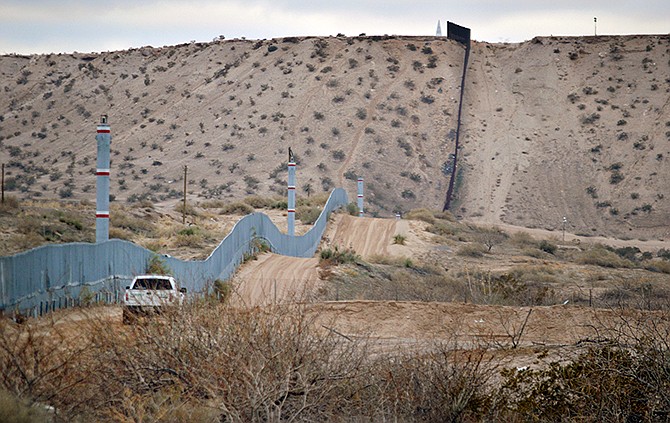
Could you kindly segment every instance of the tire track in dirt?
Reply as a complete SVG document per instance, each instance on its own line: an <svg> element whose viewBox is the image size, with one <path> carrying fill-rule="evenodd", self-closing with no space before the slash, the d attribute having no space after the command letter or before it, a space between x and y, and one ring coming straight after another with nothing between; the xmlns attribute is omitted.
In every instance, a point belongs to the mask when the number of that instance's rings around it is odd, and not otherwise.
<svg viewBox="0 0 670 423"><path fill-rule="evenodd" d="M365 129L373 122L373 118L377 117L375 113L379 104L387 99L395 87L398 81L404 81L409 73L409 66L398 73L397 78L393 79L388 85L378 88L371 100L365 107L366 113L366 117L363 124L357 129L352 138L352 145L347 155L338 170L338 178L339 186L345 186L344 174L357 153L358 148L364 136Z"/></svg>
<svg viewBox="0 0 670 423"><path fill-rule="evenodd" d="M234 277L234 292L231 300L236 304L250 306L255 306L308 300L312 291L316 288L319 282L318 268L319 260L315 258L300 258L271 254L260 255L257 260L244 266L240 272Z"/></svg>
<svg viewBox="0 0 670 423"><path fill-rule="evenodd" d="M392 244L396 229L397 221L390 219L384 219L360 217L355 217L348 215L344 215L339 222L330 243L331 244L340 248L351 248L364 259L374 255L389 255L388 247Z"/></svg>
<svg viewBox="0 0 670 423"><path fill-rule="evenodd" d="M319 277L319 258L300 258L270 254L262 254L256 260L246 263L235 276L232 281L234 289L232 300L236 305L256 306L280 303L309 301L314 290L318 288L321 281ZM353 248L355 252L365 258L375 255L388 255L390 246L397 231L397 221L389 219L363 218L346 215L339 215L334 220L335 228L331 228L332 235L326 243L343 248Z"/></svg>

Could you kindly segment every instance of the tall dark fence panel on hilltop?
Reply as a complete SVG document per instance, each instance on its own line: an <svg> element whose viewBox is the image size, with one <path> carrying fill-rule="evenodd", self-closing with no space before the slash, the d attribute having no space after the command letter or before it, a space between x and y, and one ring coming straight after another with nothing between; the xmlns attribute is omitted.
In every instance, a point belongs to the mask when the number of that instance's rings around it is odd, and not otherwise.
<svg viewBox="0 0 670 423"><path fill-rule="evenodd" d="M460 26L448 21L447 26L448 33L447 37L456 41L464 45L465 49L463 69L460 88L460 94L454 152L453 157L452 174L450 179L443 210L446 211L450 209L454 187L457 175L457 164L459 148L461 121L466 73L469 61L470 45L470 29L465 27Z"/></svg>

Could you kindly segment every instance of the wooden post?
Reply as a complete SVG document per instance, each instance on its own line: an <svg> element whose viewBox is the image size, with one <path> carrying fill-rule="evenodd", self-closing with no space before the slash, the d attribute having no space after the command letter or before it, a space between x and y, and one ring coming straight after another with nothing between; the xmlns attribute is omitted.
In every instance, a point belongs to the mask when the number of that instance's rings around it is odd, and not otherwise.
<svg viewBox="0 0 670 423"><path fill-rule="evenodd" d="M186 220L186 200L187 180L187 167L185 164L184 169L184 177L183 198L183 204L182 219L182 223L185 224Z"/></svg>

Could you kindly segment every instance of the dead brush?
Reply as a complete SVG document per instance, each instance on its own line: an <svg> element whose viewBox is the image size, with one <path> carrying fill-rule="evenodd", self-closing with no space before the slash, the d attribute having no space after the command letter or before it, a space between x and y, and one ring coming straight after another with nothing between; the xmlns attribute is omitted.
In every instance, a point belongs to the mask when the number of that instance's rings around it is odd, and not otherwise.
<svg viewBox="0 0 670 423"><path fill-rule="evenodd" d="M53 406L56 411L56 417L66 415L79 404L87 401L91 395L85 388L89 381L92 369L87 365L93 361L95 353L90 338L84 333L76 334L69 330L59 319L59 315L52 314L38 321L31 320L23 324L16 324L6 319L0 320L0 373L2 389L24 400L28 405Z"/></svg>
<svg viewBox="0 0 670 423"><path fill-rule="evenodd" d="M495 367L480 348L465 353L454 344L434 344L399 348L378 345L371 356L371 342L360 336L350 336L338 329L338 316L323 320L318 307L292 304L252 309L231 307L212 301L201 299L130 325L122 325L114 307L102 307L80 311L70 321L40 320L18 325L3 320L0 330L0 358L3 388L19 398L52 407L55 421L173 421L234 422L323 421L361 419L455 421L482 413L489 390L488 383Z"/></svg>
<svg viewBox="0 0 670 423"><path fill-rule="evenodd" d="M127 418L134 418L147 410L146 403L156 401L156 393L160 392L167 398L177 398L193 407L207 407L215 409L220 417L228 421L278 421L287 419L328 420L339 409L346 408L349 398L340 394L354 381L359 380L364 369L365 346L332 332L314 331L314 319L300 306L237 309L204 302L194 302L183 308L126 329L106 330L102 322L92 322L92 330L97 333L96 344L104 353L100 360L102 378L98 379L95 388L112 403L105 413L112 410ZM109 414L101 413L98 417L107 418ZM163 411L170 408L158 407ZM175 401L168 401L172 407Z"/></svg>

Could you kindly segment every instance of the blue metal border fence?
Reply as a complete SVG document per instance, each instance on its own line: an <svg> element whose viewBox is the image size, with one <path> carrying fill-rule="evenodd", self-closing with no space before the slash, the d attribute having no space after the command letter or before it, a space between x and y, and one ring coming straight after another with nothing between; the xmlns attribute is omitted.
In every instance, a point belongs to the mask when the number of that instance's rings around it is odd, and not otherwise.
<svg viewBox="0 0 670 423"><path fill-rule="evenodd" d="M116 302L134 276L145 273L148 261L156 254L131 242L119 240L111 240L98 244L76 243L44 246L12 256L0 257L0 310L35 315L72 305L81 301ZM233 229L213 251L207 259L199 261L185 261L172 257L164 257L165 262L179 282L191 292L204 292L216 279L225 280L231 277L244 258L253 248L253 240L264 239L275 253L297 257L310 257L314 255L327 224L330 213L348 203L347 193L341 188L336 188L331 194L319 217L312 228L302 236L290 236L281 232L264 213L254 213L246 216L237 222Z"/></svg>

